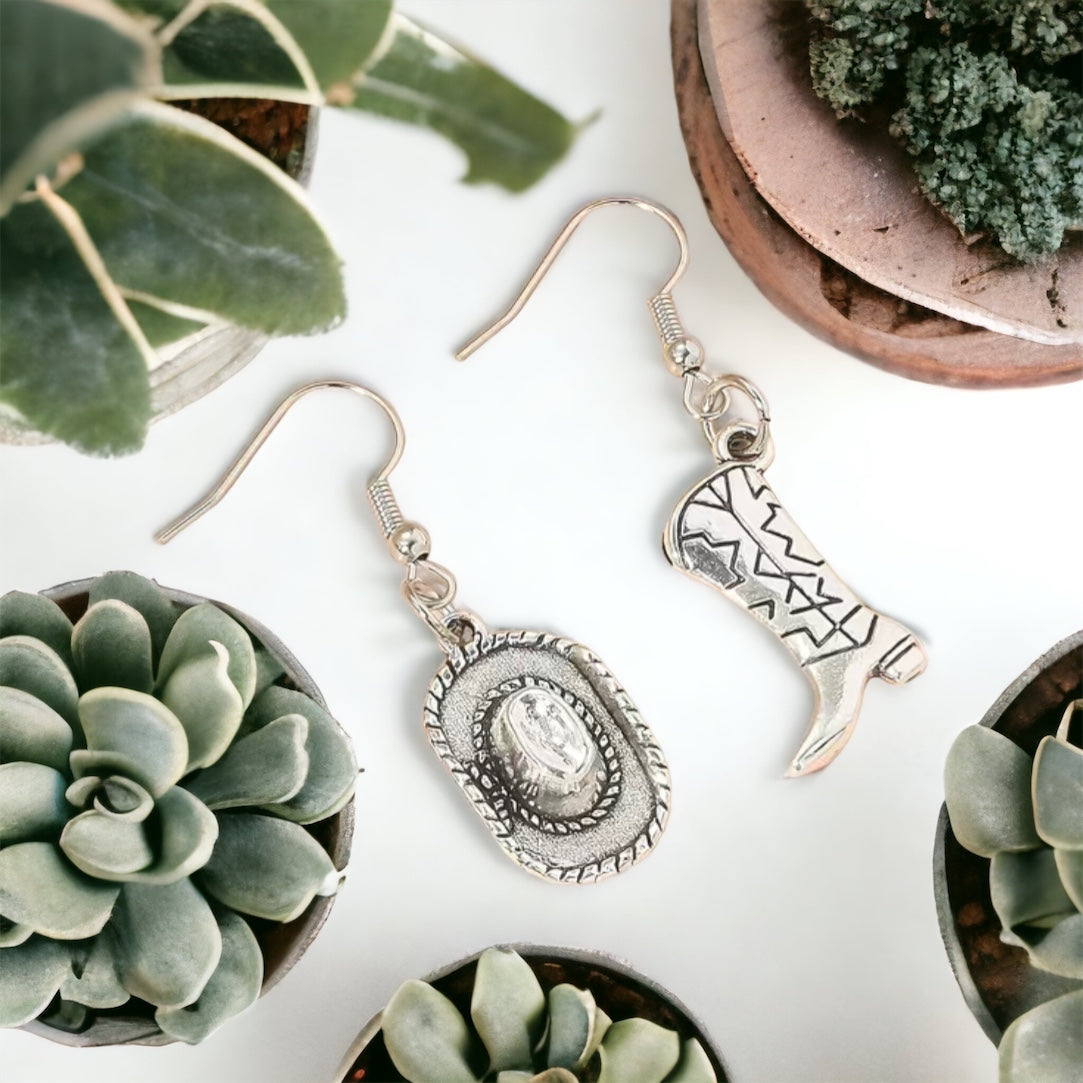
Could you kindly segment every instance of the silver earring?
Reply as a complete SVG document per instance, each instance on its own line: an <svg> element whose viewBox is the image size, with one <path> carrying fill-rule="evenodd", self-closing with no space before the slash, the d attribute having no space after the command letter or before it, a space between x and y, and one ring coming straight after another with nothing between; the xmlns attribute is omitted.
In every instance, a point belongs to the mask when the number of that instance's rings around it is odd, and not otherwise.
<svg viewBox="0 0 1083 1083"><path fill-rule="evenodd" d="M664 553L674 567L715 588L768 626L792 654L812 685L816 705L808 731L787 773L790 777L810 774L827 766L841 750L855 727L865 686L875 676L895 685L916 678L926 666L925 650L910 629L868 606L835 574L782 507L762 474L774 457L767 400L756 386L739 375L710 375L704 371L704 347L686 332L670 293L689 262L687 238L680 221L662 205L637 197L608 197L585 205L568 221L508 311L455 354L463 361L516 317L578 226L594 211L607 206L631 206L661 218L673 231L681 248L678 265L661 290L647 302L663 346L663 357L670 372L684 379L684 408L700 426L716 461L716 468L680 500L664 531Z"/></svg>
<svg viewBox="0 0 1083 1083"><path fill-rule="evenodd" d="M403 596L436 637L446 656L429 688L424 707L424 726L429 742L504 851L524 868L551 881L586 884L625 870L650 852L669 817L669 772L661 750L627 694L597 656L580 643L550 633L519 630L490 631L476 615L456 606L456 580L447 569L430 560L430 535L420 524L404 519L387 479L403 454L406 439L400 417L386 400L366 387L344 380L321 380L300 387L283 400L216 486L201 500L156 536L165 544L222 500L293 404L312 391L331 387L351 391L377 404L394 427L395 445L390 457L368 483L367 494L392 556L404 567Z"/></svg>

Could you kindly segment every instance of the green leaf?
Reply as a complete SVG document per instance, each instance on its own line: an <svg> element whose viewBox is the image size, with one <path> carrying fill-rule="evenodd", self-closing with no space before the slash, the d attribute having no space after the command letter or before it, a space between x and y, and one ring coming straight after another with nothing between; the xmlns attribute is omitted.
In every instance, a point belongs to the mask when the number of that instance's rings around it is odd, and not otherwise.
<svg viewBox="0 0 1083 1083"><path fill-rule="evenodd" d="M577 1083L578 1077L569 1070L562 1068L548 1068L536 1074L531 1071L507 1070L499 1072L496 1077L496 1083Z"/></svg>
<svg viewBox="0 0 1083 1083"><path fill-rule="evenodd" d="M229 678L228 669L230 655L221 643L211 640L205 644L199 653L185 658L174 668L160 689L159 697L179 720L186 731L189 753L185 772L214 763L224 754L239 729L244 712L244 705L240 693Z"/></svg>
<svg viewBox="0 0 1083 1083"><path fill-rule="evenodd" d="M207 982L197 1000L184 1008L159 1008L155 1014L155 1021L166 1034L189 1043L200 1043L230 1018L249 1007L259 996L263 978L263 956L258 943L247 922L229 910L217 916L222 939L222 953L217 967Z"/></svg>
<svg viewBox="0 0 1083 1083"><path fill-rule="evenodd" d="M18 591L11 591L0 598L0 638L15 635L25 635L38 639L54 650L65 663L70 665L72 660L71 649L72 623L56 603L43 595Z"/></svg>
<svg viewBox="0 0 1083 1083"><path fill-rule="evenodd" d="M84 169L64 187L65 197L78 209L119 286L272 334L299 334L326 329L341 319L345 309L339 260L299 186L261 156L205 119L162 104L146 104L131 112L124 121L86 151Z"/></svg>
<svg viewBox="0 0 1083 1083"><path fill-rule="evenodd" d="M242 913L285 923L301 915L316 895L332 895L337 888L340 875L324 849L300 825L268 816L239 812L226 812L219 816L219 838L210 860L199 873L199 882L206 892L226 905Z"/></svg>
<svg viewBox="0 0 1083 1083"><path fill-rule="evenodd" d="M75 626L72 638L72 648L76 673L82 691L104 686L115 686L149 693L153 687L153 666L150 630L144 618L133 608L117 600L109 599L91 605Z"/></svg>
<svg viewBox="0 0 1083 1083"><path fill-rule="evenodd" d="M288 800L265 805L266 810L298 823L312 823L332 815L347 804L353 793L357 776L357 764L349 738L335 720L309 697L300 692L273 686L265 691L253 703L245 719L245 726L257 729L288 714L299 714L308 721L305 749L310 763L303 788Z"/></svg>
<svg viewBox="0 0 1083 1083"><path fill-rule="evenodd" d="M383 37L392 13L393 0L308 0L304 4L291 0L264 0L265 5L290 33L307 58L322 89L331 92L332 102L335 96L334 85L349 82L368 62Z"/></svg>
<svg viewBox="0 0 1083 1083"><path fill-rule="evenodd" d="M611 1021L598 1007L591 992L563 983L553 987L548 995L549 1023L547 1063L553 1067L564 1067L574 1071L581 1071L594 1055Z"/></svg>
<svg viewBox="0 0 1083 1083"><path fill-rule="evenodd" d="M86 774L72 782L66 792L67 801L76 808L94 807L100 811L135 822L143 822L154 809L154 800L150 793L143 787L129 778L115 775L104 778Z"/></svg>
<svg viewBox="0 0 1083 1083"><path fill-rule="evenodd" d="M62 982L69 965L70 946L36 936L23 944L4 948L0 968L0 1027L17 1027L37 1017L49 1004Z"/></svg>
<svg viewBox="0 0 1083 1083"><path fill-rule="evenodd" d="M35 174L48 170L67 154L82 148L160 80L157 50L150 37L106 0L4 0L0 12L0 212L4 214ZM48 56L48 76L43 78L43 56Z"/></svg>
<svg viewBox="0 0 1083 1083"><path fill-rule="evenodd" d="M126 303L144 335L153 348L157 348L172 344L206 327L206 322L175 315L149 303L126 296Z"/></svg>
<svg viewBox="0 0 1083 1083"><path fill-rule="evenodd" d="M29 841L56 841L71 811L65 798L66 779L60 772L48 766L30 762L12 762L0 765L0 846Z"/></svg>
<svg viewBox="0 0 1083 1083"><path fill-rule="evenodd" d="M88 944L73 945L72 969L65 976L59 992L63 998L94 1009L104 1009L118 1007L128 1001L130 995L121 983L117 971L113 937L108 927Z"/></svg>
<svg viewBox="0 0 1083 1083"><path fill-rule="evenodd" d="M121 882L132 878L137 871L149 865L154 860L154 854L147 837L143 821L121 819L93 809L73 817L66 826L60 840L60 845L69 861L78 869L97 880L109 882Z"/></svg>
<svg viewBox="0 0 1083 1083"><path fill-rule="evenodd" d="M1000 1083L1079 1083L1079 1065L1083 1062L1083 989L1055 998L1019 1016L1005 1031L998 1048Z"/></svg>
<svg viewBox="0 0 1083 1083"><path fill-rule="evenodd" d="M21 944L34 935L34 930L29 926L5 919L0 925L0 949Z"/></svg>
<svg viewBox="0 0 1083 1083"><path fill-rule="evenodd" d="M140 613L146 621L150 631L154 657L154 663L156 668L166 640L181 613L156 582L129 571L110 571L100 576L92 582L89 588L89 603L93 605L107 599L114 599L125 603Z"/></svg>
<svg viewBox="0 0 1083 1083"><path fill-rule="evenodd" d="M1074 911L1074 907L1062 886L1056 866L1054 853L1050 848L1020 853L998 853L993 857L990 867L990 892L994 908L1004 928L1017 932L1024 926L1047 929Z"/></svg>
<svg viewBox="0 0 1083 1083"><path fill-rule="evenodd" d="M1032 965L1064 977L1083 980L1083 914L1075 913L1060 921L1044 935L1024 939Z"/></svg>
<svg viewBox="0 0 1083 1083"><path fill-rule="evenodd" d="M254 649L250 635L238 622L212 603L204 602L185 610L177 620L165 644L159 664L157 679L159 688L165 687L181 664L205 655L210 643L215 642L221 645L228 654L226 670L229 679L239 693L244 707L251 703L257 676Z"/></svg>
<svg viewBox="0 0 1083 1083"><path fill-rule="evenodd" d="M166 85L166 95L174 97L183 92L192 97L235 97L249 94L280 99L291 99L299 92L309 92L302 97L316 100L307 62L295 43L263 5L237 5L224 0L209 6L194 19L179 28L163 52L163 78Z"/></svg>
<svg viewBox="0 0 1083 1083"><path fill-rule="evenodd" d="M0 639L0 685L21 690L42 702L58 714L70 725L76 721L77 715L78 690L67 666L53 650L38 640L27 636L16 635Z"/></svg>
<svg viewBox="0 0 1083 1083"><path fill-rule="evenodd" d="M984 857L991 857L999 851L1024 851L1042 844L1035 830L1031 797L1031 758L1008 738L987 727L975 725L963 730L953 743L946 759L944 778L945 798L952 830L959 842L970 851Z"/></svg>
<svg viewBox="0 0 1083 1083"><path fill-rule="evenodd" d="M448 998L423 981L411 980L400 986L382 1013L382 1033L389 1056L400 1073L412 1083L476 1083L480 1077L470 1068L471 1060L476 1060L475 1043L466 1022Z"/></svg>
<svg viewBox="0 0 1083 1083"><path fill-rule="evenodd" d="M510 1069L529 1070L533 1065L533 1052L543 1037L546 1023L545 996L529 964L511 949L491 948L483 952L478 960L471 1001L471 1016L475 1027L490 1057L489 1073Z"/></svg>
<svg viewBox="0 0 1083 1083"><path fill-rule="evenodd" d="M1083 750L1047 735L1040 743L1034 761L1033 784L1033 799L1036 830L1043 840L1052 846L1083 850Z"/></svg>
<svg viewBox="0 0 1083 1083"><path fill-rule="evenodd" d="M88 453L111 454L134 451L142 445L150 412L148 361L153 356L119 295L91 270L81 249L66 226L41 201L17 205L0 223L0 302L5 316L0 325L0 399L19 411L31 425Z"/></svg>
<svg viewBox="0 0 1083 1083"><path fill-rule="evenodd" d="M285 675L286 669L281 660L260 643L254 643L256 660L257 672L254 694L254 699Z"/></svg>
<svg viewBox="0 0 1083 1083"><path fill-rule="evenodd" d="M72 731L70 725L54 710L35 696L16 688L0 687L0 762L25 761L47 765L61 771L66 771L72 743Z"/></svg>
<svg viewBox="0 0 1083 1083"><path fill-rule="evenodd" d="M160 833L156 859L150 867L143 870L132 879L147 884L166 884L189 875L206 864L210 857L219 833L218 822L213 813L200 801L181 787L174 787L159 798L155 806L156 824Z"/></svg>
<svg viewBox="0 0 1083 1083"><path fill-rule="evenodd" d="M68 822L61 837L61 848L76 867L97 879L155 884L172 883L202 867L210 857L218 834L215 816L198 799L177 786L159 797L152 820L131 820L94 809L76 816Z"/></svg>
<svg viewBox="0 0 1083 1083"><path fill-rule="evenodd" d="M98 883L75 871L61 856L56 846L45 842L28 842L0 848L0 913L8 920L27 926L48 937L65 940L82 939L97 934L110 918L118 892L116 885Z"/></svg>
<svg viewBox="0 0 1083 1083"><path fill-rule="evenodd" d="M116 937L118 970L122 983L129 992L157 1006L180 1007L195 1001L218 965L222 949L222 936L209 905L189 879L182 879L166 885L126 884L121 890L112 927Z"/></svg>
<svg viewBox="0 0 1083 1083"><path fill-rule="evenodd" d="M597 1083L661 1083L678 1062L680 1055L680 1041L676 1033L644 1019L632 1018L613 1023L608 1029L600 1047L601 1066Z"/></svg>
<svg viewBox="0 0 1083 1083"><path fill-rule="evenodd" d="M242 806L264 806L288 800L300 790L307 774L309 761L304 747L309 725L302 716L290 713L234 743L220 760L197 774L186 784L189 792L198 797L213 811Z"/></svg>
<svg viewBox="0 0 1083 1083"><path fill-rule="evenodd" d="M690 1039L682 1043L681 1058L676 1069L666 1077L665 1083L717 1083L717 1078L710 1061L698 1040Z"/></svg>
<svg viewBox="0 0 1083 1083"><path fill-rule="evenodd" d="M102 768L112 768L144 786L154 797L158 797L172 787L182 776L187 760L187 740L181 724L165 706L151 696L126 689L114 688L98 688L86 693L79 701L79 714L86 738L87 748L72 753L71 766L76 777L103 773Z"/></svg>
<svg viewBox="0 0 1083 1083"><path fill-rule="evenodd" d="M1073 849L1056 848L1054 852L1056 865L1060 879L1065 890L1078 910L1083 912L1083 850Z"/></svg>
<svg viewBox="0 0 1083 1083"><path fill-rule="evenodd" d="M530 187L566 154L576 134L576 127L549 106L486 65L399 15L392 17L394 35L388 50L353 83L356 95L352 102L340 102L361 110L433 129L459 146L468 157L467 183L494 182L515 193Z"/></svg>

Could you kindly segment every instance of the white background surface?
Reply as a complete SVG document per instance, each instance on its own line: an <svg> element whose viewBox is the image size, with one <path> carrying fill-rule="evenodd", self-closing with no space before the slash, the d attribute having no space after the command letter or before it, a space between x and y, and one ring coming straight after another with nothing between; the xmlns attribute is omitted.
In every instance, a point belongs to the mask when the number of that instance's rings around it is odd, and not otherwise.
<svg viewBox="0 0 1083 1083"><path fill-rule="evenodd" d="M312 197L346 261L351 317L328 337L277 342L216 393L156 427L140 456L95 462L63 448L0 448L1 587L34 590L120 566L235 605L275 630L313 675L363 763L351 871L323 934L281 986L200 1048L69 1050L18 1031L0 1035L3 1081L310 1083L329 1080L354 1035L400 983L495 942L551 943L611 952L668 987L704 1022L740 1083L993 1080L996 1054L963 1003L940 943L932 897L931 852L946 748L1035 657L1083 623L1083 585L1078 574L1080 385L982 394L922 385L885 374L820 343L781 316L742 275L709 225L686 162L672 96L667 2L403 0L402 8L468 43L575 118L604 112L548 180L521 198L457 185L462 159L437 138L374 120L325 115ZM670 826L654 854L627 874L592 887L547 886L509 863L428 748L420 724L422 699L441 652L399 597L398 574L363 503L364 478L387 448L379 413L348 395L326 392L299 405L224 505L164 550L151 534L203 491L282 394L305 380L334 374L370 382L400 408L409 448L394 480L406 513L429 526L436 558L459 575L461 601L493 625L558 630L591 645L625 684L667 752L675 791ZM827 773L795 782L780 778L810 714L810 691L782 647L742 611L666 566L658 538L675 500L711 467L705 444L680 407L680 384L664 370L644 302L669 273L675 249L663 225L631 210L609 210L586 226L520 320L465 366L453 364L450 350L502 307L567 215L588 198L632 191L663 201L682 217L691 236L692 269L675 294L689 328L706 344L713 368L752 377L771 399L777 454L770 481L805 531L862 596L925 635L930 670L904 689L873 682L855 738Z"/></svg>

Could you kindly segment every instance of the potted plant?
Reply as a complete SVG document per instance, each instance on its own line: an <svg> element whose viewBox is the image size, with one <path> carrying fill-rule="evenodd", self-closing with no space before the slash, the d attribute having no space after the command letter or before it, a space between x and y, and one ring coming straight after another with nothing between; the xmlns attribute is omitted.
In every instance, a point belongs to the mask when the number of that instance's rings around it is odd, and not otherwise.
<svg viewBox="0 0 1083 1083"><path fill-rule="evenodd" d="M753 0L673 0L677 90L688 153L715 224L738 260L769 298L820 336L877 364L916 378L969 386L1041 383L1083 376L1083 237L1083 198L1078 187L1083 37L1079 7L1070 0L990 5L963 0L809 0L802 4Z"/></svg>
<svg viewBox="0 0 1083 1083"><path fill-rule="evenodd" d="M338 323L346 311L338 258L295 180L310 147L309 112L322 104L360 110L431 128L460 145L468 157L467 182L491 181L518 192L540 178L567 151L576 129L559 114L488 67L392 10L392 0L6 0L0 8L0 100L4 111L0 163L0 300L4 313L0 378L0 433L11 439L58 438L88 453L115 454L138 449L151 416L167 413L213 385L254 353L268 335L318 333Z"/></svg>
<svg viewBox="0 0 1083 1083"><path fill-rule="evenodd" d="M21 1026L66 1044L200 1042L284 975L320 930L341 879L352 833L352 797L357 771L350 741L326 710L310 679L275 638L249 618L206 600L165 589L131 572L113 572L40 594L10 592L0 602L0 1025Z"/></svg>
<svg viewBox="0 0 1083 1083"><path fill-rule="evenodd" d="M1007 689L981 723L961 731L950 749L945 766L945 802L937 832L933 874L940 925L950 959L969 1007L998 1049L1002 1083L1062 1083L1078 1079L1083 1039L1083 635L1081 631L1055 647Z"/></svg>
<svg viewBox="0 0 1083 1083"><path fill-rule="evenodd" d="M424 981L409 980L394 994L386 1008L361 1031L336 1076L344 1082L406 1080L410 1083L473 1083L494 1080L498 1083L573 1083L578 1079L610 1083L709 1083L728 1079L721 1058L706 1035L671 994L610 959L565 949L493 947Z"/></svg>

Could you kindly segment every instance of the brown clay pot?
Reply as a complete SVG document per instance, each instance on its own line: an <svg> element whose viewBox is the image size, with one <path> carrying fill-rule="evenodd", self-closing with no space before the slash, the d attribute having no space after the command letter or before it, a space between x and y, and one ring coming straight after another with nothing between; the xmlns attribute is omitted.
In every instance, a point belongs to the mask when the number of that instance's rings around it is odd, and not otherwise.
<svg viewBox="0 0 1083 1083"><path fill-rule="evenodd" d="M691 169L698 183L710 219L740 265L772 303L818 337L870 363L911 378L963 387L1005 387L1054 383L1083 378L1083 345L1049 345L989 330L934 311L875 286L822 253L785 222L757 191L724 134L701 54L702 0L672 0L671 37L677 104ZM820 164L808 161L800 169L815 170ZM790 11L799 5L794 2L780 5Z"/></svg>
<svg viewBox="0 0 1083 1083"><path fill-rule="evenodd" d="M942 807L934 841L933 882L940 929L952 967L967 1004L991 1041L998 1045L1005 1029L1019 1016L1047 1000L1080 987L1080 982L1055 976L1030 965L1026 950L1000 941L1002 927L990 899L989 877L990 861L966 850L953 835L946 807ZM1031 756L1044 736L1055 732L1067 706L1083 695L1083 630L1065 639L1040 658L1007 688L980 722L1012 740Z"/></svg>
<svg viewBox="0 0 1083 1083"><path fill-rule="evenodd" d="M119 1008L89 1012L84 1026L72 1031L37 1018L21 1028L64 1045L79 1047L110 1045L168 1045L176 1040L162 1033L154 1022L154 1007L134 997ZM299 917L285 924L250 917L246 918L259 943L264 956L264 977L261 996L282 980L309 947L327 919L336 896L316 897ZM306 671L273 633L249 616L219 602L213 603L240 623L286 670L278 685L304 693L326 708L322 695ZM352 800L341 812L305 828L324 848L338 870L346 869L354 827L355 806ZM59 605L74 624L87 610L89 579L58 586L41 592ZM209 599L162 587L168 598L186 609Z"/></svg>
<svg viewBox="0 0 1083 1083"><path fill-rule="evenodd" d="M641 975L606 956L574 949L511 945L532 968L544 992L561 983L568 983L590 991L601 1009L614 1021L635 1016L644 1018L677 1032L681 1040L696 1038L704 1050L720 1083L729 1080L721 1055L704 1029L670 993ZM381 1015L376 1015L359 1033L335 1077L345 1083L402 1083L403 1077L395 1068L384 1045L381 1029ZM450 999L461 1013L468 1019L478 953L438 972L425 980Z"/></svg>

